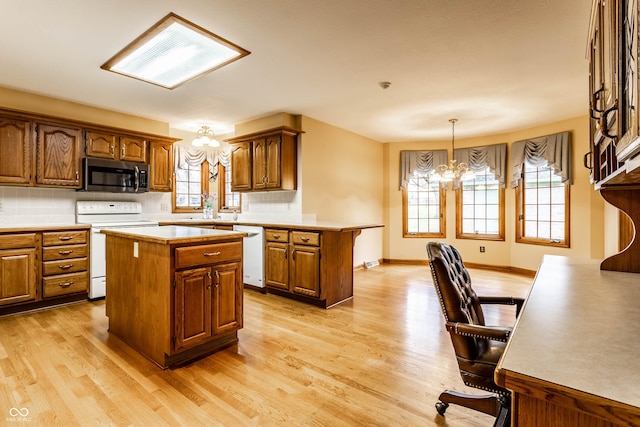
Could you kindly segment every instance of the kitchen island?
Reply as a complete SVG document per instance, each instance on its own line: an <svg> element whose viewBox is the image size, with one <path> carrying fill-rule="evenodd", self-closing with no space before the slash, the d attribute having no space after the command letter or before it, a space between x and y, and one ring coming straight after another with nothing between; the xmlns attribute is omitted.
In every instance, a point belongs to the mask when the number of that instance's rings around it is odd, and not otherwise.
<svg viewBox="0 0 640 427"><path fill-rule="evenodd" d="M264 262L265 282L267 292L309 303L324 308L329 308L353 299L353 276L354 262L353 251L356 239L364 229L384 227L382 224L356 224L329 222L286 222L247 220L235 221L190 219L170 222L160 222L160 224L177 224L195 227L230 229L232 225L244 225L264 227L264 260L245 260L245 262Z"/></svg>
<svg viewBox="0 0 640 427"><path fill-rule="evenodd" d="M243 325L242 245L245 233L177 226L106 229L101 231L106 237L106 313L109 319L109 332L140 352L162 368L178 366L194 359L214 352L237 342L237 332Z"/></svg>

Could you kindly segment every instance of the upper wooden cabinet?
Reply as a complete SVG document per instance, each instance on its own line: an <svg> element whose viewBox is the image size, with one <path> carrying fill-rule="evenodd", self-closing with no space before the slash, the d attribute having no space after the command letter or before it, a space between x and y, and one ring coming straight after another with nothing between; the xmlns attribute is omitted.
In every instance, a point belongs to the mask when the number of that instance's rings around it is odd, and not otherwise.
<svg viewBox="0 0 640 427"><path fill-rule="evenodd" d="M149 145L150 175L150 191L168 192L172 191L173 185L173 145L171 142L151 141Z"/></svg>
<svg viewBox="0 0 640 427"><path fill-rule="evenodd" d="M638 97L640 89L638 85L638 3L619 0L594 0L591 19L589 46L590 77L589 82L590 89L591 145L590 149L591 161L585 155L585 164L592 169L592 180L596 188L609 185L634 184L640 181L640 160L628 161L640 154L640 124L638 118Z"/></svg>
<svg viewBox="0 0 640 427"><path fill-rule="evenodd" d="M89 157L95 157L127 161L140 162L147 163L147 140L143 138L119 135L113 133L88 130L85 133L85 154Z"/></svg>
<svg viewBox="0 0 640 427"><path fill-rule="evenodd" d="M0 184L19 185L33 185L32 173L33 161L33 152L31 144L31 122L28 120L6 116L0 116Z"/></svg>
<svg viewBox="0 0 640 427"><path fill-rule="evenodd" d="M51 123L35 122L37 163L36 170L36 184L42 186L54 186L74 188L80 188L80 156L82 136L81 128Z"/></svg>
<svg viewBox="0 0 640 427"><path fill-rule="evenodd" d="M227 140L231 145L232 191L297 190L297 135L301 132L287 127L280 127L261 132L237 137Z"/></svg>

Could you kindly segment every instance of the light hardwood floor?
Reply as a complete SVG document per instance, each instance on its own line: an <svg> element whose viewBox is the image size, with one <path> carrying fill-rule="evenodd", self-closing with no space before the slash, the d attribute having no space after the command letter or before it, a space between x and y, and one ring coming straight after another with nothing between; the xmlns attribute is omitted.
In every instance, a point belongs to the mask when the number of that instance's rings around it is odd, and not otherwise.
<svg viewBox="0 0 640 427"><path fill-rule="evenodd" d="M493 418L451 405L445 418L438 416L433 405L444 388L471 391L461 381L427 266L384 265L368 270L355 271L354 300L328 310L321 309L273 295L245 290L245 324L239 335L238 345L174 370L162 370L108 333L103 301L78 303L62 307L0 318L0 425L43 426L422 426L491 426ZM480 294L526 296L532 278L475 269L470 271L476 291ZM488 307L485 312L488 324L514 324L513 307Z"/></svg>

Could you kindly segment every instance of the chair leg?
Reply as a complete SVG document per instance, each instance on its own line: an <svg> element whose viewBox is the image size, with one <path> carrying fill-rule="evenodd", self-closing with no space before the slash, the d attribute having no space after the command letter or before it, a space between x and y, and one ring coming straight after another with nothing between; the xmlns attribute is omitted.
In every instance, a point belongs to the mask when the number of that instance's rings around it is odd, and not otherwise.
<svg viewBox="0 0 640 427"><path fill-rule="evenodd" d="M436 403L436 408L439 414L443 416L450 403L476 410L483 413L494 416L498 416L503 405L502 405L497 394L479 395L475 395L462 393L451 390L446 390L439 395L439 402Z"/></svg>

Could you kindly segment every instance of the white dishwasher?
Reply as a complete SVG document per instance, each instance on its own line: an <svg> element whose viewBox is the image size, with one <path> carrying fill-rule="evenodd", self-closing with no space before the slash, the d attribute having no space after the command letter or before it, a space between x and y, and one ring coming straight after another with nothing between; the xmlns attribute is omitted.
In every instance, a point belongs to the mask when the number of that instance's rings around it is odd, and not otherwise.
<svg viewBox="0 0 640 427"><path fill-rule="evenodd" d="M247 237L243 237L243 283L249 285L261 288L265 287L264 276L264 231L263 227L254 226L234 225L232 230L247 233Z"/></svg>

